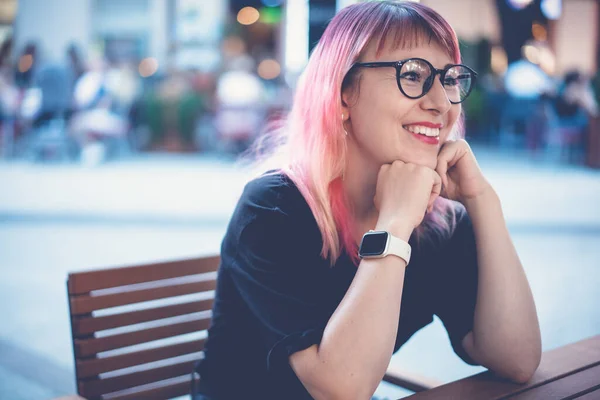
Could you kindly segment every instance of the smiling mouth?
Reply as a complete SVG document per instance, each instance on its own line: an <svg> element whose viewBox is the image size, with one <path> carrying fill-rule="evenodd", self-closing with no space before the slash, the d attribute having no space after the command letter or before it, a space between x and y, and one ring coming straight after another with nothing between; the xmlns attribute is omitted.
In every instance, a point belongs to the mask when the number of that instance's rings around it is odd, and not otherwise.
<svg viewBox="0 0 600 400"><path fill-rule="evenodd" d="M439 138L440 133L440 129L438 128L432 128L419 125L410 125L406 126L403 126L403 128L413 133L429 137L432 137Z"/></svg>

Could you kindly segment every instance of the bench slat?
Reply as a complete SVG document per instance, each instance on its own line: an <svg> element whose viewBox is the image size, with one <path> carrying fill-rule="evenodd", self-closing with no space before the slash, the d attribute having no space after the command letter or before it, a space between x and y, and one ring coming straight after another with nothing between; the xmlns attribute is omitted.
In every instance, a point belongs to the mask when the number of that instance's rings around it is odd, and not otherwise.
<svg viewBox="0 0 600 400"><path fill-rule="evenodd" d="M113 307L172 297L189 294L194 294L216 289L216 280L211 279L209 280L190 283L177 284L153 288L127 291L120 293L94 296L86 295L71 297L70 302L72 315L88 314L93 311Z"/></svg>
<svg viewBox="0 0 600 400"><path fill-rule="evenodd" d="M187 361L176 364L128 374L109 378L80 382L80 393L85 397L93 397L130 388L132 388L146 384L189 374L192 372L195 361Z"/></svg>
<svg viewBox="0 0 600 400"><path fill-rule="evenodd" d="M580 371L596 365L600 357L600 334L593 337L552 350L543 353L541 364L532 378L528 383L520 385L506 380L502 380L488 371L409 396L407 399L414 400L433 400L441 398L474 399L498 399L510 395L514 395L563 377L574 371Z"/></svg>
<svg viewBox="0 0 600 400"><path fill-rule="evenodd" d="M596 400L600 399L600 388L596 388L591 392L584 394L576 398L578 400Z"/></svg>
<svg viewBox="0 0 600 400"><path fill-rule="evenodd" d="M573 393L582 393L588 391L590 387L600 388L600 365L583 370L578 373L570 375L552 382L546 385L528 390L518 395L509 397L512 400L526 400L549 399L564 399L571 396L574 397Z"/></svg>
<svg viewBox="0 0 600 400"><path fill-rule="evenodd" d="M189 375L186 380L180 382L162 386L159 385L155 388L138 391L130 391L127 393L120 393L110 394L103 396L103 399L110 400L137 400L141 399L148 400L160 400L169 399L180 396L189 395L190 393L190 384L191 386Z"/></svg>
<svg viewBox="0 0 600 400"><path fill-rule="evenodd" d="M207 257L176 261L156 263L138 266L124 267L106 269L84 272L80 272L69 274L68 285L68 290L69 294L83 294L95 290L146 282L216 271L220 262L220 257L217 255Z"/></svg>
<svg viewBox="0 0 600 400"><path fill-rule="evenodd" d="M199 352L203 350L206 339L201 339L193 341L181 343L140 351L109 357L77 361L77 378L80 379L93 377L99 374L143 364L162 360L183 355Z"/></svg>
<svg viewBox="0 0 600 400"><path fill-rule="evenodd" d="M208 329L210 322L210 317L189 317L190 321L169 324L162 326L99 338L87 339L74 339L74 349L76 358L90 356L101 352L166 338L197 332Z"/></svg>
<svg viewBox="0 0 600 400"><path fill-rule="evenodd" d="M76 338L92 333L103 330L115 328L151 321L182 315L211 310L213 302L213 299L204 300L153 308L139 311L135 311L99 317L81 317L73 319L73 333Z"/></svg>
<svg viewBox="0 0 600 400"><path fill-rule="evenodd" d="M390 364L383 378L384 381L409 390L415 392L420 392L442 385L442 382L428 377L422 376L410 371L402 369L394 364Z"/></svg>

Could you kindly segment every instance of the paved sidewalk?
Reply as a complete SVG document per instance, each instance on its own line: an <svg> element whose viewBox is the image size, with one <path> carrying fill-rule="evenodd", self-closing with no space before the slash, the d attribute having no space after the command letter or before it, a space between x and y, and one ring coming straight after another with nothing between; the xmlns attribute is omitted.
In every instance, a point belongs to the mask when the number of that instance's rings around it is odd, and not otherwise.
<svg viewBox="0 0 600 400"><path fill-rule="evenodd" d="M76 165L44 165L19 162L14 163L0 162L0 219L37 218L95 219L104 218L135 221L188 222L227 220L249 174L247 170L229 162L195 156L161 156L151 155L144 158L114 162L92 169L83 168ZM568 167L537 163L518 157L475 148L475 152L484 172L501 197L507 221L517 226L532 225L543 227L576 227L593 230L600 227L600 171L576 167Z"/></svg>

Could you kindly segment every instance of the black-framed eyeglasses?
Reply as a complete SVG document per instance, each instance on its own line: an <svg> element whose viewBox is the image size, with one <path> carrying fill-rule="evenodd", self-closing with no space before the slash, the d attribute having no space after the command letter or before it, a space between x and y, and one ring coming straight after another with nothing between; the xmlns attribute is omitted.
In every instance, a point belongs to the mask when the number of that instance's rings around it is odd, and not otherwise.
<svg viewBox="0 0 600 400"><path fill-rule="evenodd" d="M433 85L437 74L445 90L451 104L457 104L463 102L469 95L476 81L477 73L468 66L460 64L447 65L444 69L436 69L429 61L419 58L410 58L405 60L389 62L375 62L355 63L351 69L358 68L370 68L393 67L396 69L396 78L399 90L408 98L415 99L421 98L427 94Z"/></svg>

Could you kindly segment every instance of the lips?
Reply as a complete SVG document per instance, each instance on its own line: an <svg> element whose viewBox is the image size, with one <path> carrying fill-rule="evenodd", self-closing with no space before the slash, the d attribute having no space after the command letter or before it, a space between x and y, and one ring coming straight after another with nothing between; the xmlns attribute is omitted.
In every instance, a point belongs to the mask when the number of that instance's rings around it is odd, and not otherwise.
<svg viewBox="0 0 600 400"><path fill-rule="evenodd" d="M427 144L436 146L439 145L440 139L440 131L443 125L439 124L435 124L427 122L420 122L407 125L403 125L403 128L412 134L418 140Z"/></svg>
<svg viewBox="0 0 600 400"><path fill-rule="evenodd" d="M405 129L413 133L424 135L430 137L439 137L440 132L440 128L435 128L429 127L422 125L407 125L409 126L404 126Z"/></svg>

